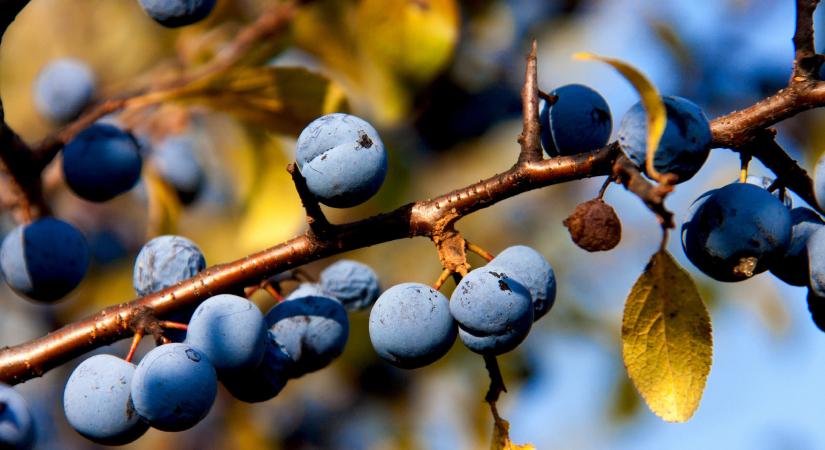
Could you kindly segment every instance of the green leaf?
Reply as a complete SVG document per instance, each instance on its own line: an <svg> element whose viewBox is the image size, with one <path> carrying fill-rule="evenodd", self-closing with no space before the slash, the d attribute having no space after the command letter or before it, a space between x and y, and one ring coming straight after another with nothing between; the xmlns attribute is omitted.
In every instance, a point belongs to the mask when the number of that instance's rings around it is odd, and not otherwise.
<svg viewBox="0 0 825 450"><path fill-rule="evenodd" d="M662 250L653 255L644 272L635 283L627 299L622 326L622 346L624 362L629 376L651 410L665 420L671 422L683 422L691 417L699 405L710 369L712 360L712 342L710 317L693 281L666 251Z"/></svg>
<svg viewBox="0 0 825 450"><path fill-rule="evenodd" d="M321 75L302 68L284 67L242 67L221 73L207 79L196 81L185 87L166 94L166 99L203 104L217 110L230 113L242 119L259 124L270 132L297 136L308 123L322 115L348 109L343 90L335 83Z"/></svg>
<svg viewBox="0 0 825 450"><path fill-rule="evenodd" d="M601 56L590 53L583 52L575 54L573 58L600 61L611 66L627 79L639 94L644 108L647 114L647 125L646 172L652 178L659 181L660 177L653 164L654 156L666 126L666 111L660 95L654 85L637 69L631 65L620 60Z"/></svg>

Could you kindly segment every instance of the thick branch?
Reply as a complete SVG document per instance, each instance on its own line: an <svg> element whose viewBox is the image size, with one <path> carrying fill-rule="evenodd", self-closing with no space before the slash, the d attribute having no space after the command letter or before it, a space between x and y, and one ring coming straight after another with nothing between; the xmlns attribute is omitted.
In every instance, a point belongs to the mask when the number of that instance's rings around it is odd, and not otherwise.
<svg viewBox="0 0 825 450"><path fill-rule="evenodd" d="M194 305L215 294L239 290L269 276L331 255L388 241L416 236L430 236L466 215L523 192L541 187L582 178L609 174L616 155L612 149L608 148L588 154L555 158L524 165L517 165L505 172L433 199L408 204L393 211L356 222L335 227L335 232L326 238L308 235L299 236L274 247L233 262L210 267L192 279L158 293L108 308L92 316L69 325L38 339L0 351L0 381L18 383L43 374L48 370L95 348L129 336L132 317L142 308L151 308L160 318L184 307Z"/></svg>
<svg viewBox="0 0 825 450"><path fill-rule="evenodd" d="M793 83L819 79L818 74L822 61L816 54L814 40L814 25L813 14L820 0L796 0L796 26L793 41L795 52L794 67L791 82Z"/></svg>

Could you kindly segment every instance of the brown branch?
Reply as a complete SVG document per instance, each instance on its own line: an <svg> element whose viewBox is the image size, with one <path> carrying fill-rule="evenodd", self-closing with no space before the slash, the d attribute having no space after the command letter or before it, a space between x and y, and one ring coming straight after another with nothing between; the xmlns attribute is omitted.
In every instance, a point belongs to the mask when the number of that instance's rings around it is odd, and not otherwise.
<svg viewBox="0 0 825 450"><path fill-rule="evenodd" d="M306 219L310 229L316 236L325 236L332 232L334 227L329 222L322 210L315 196L310 192L305 179L300 172L294 162L287 165L287 170L291 176L295 187L306 213Z"/></svg>
<svg viewBox="0 0 825 450"><path fill-rule="evenodd" d="M41 185L40 170L29 148L22 140L7 124L4 119L3 107L0 103L0 169L7 188L3 200L4 205L9 207L17 223L27 223L43 215L48 213L48 208L43 198Z"/></svg>
<svg viewBox="0 0 825 450"><path fill-rule="evenodd" d="M533 162L542 160L543 156L540 135L541 131L539 115L538 98L539 92L537 84L537 59L536 55L537 45L535 39L532 43L531 50L527 58L525 81L522 88L521 95L523 107L523 130L517 141L521 144L521 150L518 161L521 163Z"/></svg>
<svg viewBox="0 0 825 450"><path fill-rule="evenodd" d="M138 101L144 98L162 100L162 96L155 95L176 90L218 74L232 67L254 50L257 44L269 41L275 36L284 31L291 24L298 9L292 1L278 4L267 10L257 19L243 28L230 43L225 46L219 54L208 63L190 72L186 72L175 78L159 84L148 90L123 94L100 103L84 112L78 119L46 138L33 150L41 167L45 167L56 155L65 144L78 133L102 117L132 105L144 106L155 103L154 101Z"/></svg>
<svg viewBox="0 0 825 450"><path fill-rule="evenodd" d="M323 239L311 234L302 235L276 246L233 262L210 267L195 277L158 293L107 308L90 317L68 325L43 337L12 347L0 350L0 381L18 383L43 374L48 370L95 348L131 336L133 316L142 310L150 309L159 317L165 317L177 310L194 305L215 294L239 290L269 276L336 254L397 239L419 236L431 237L440 230L444 230L464 216L526 191L577 179L609 174L616 155L614 150L606 148L593 153L555 158L513 167L509 170L474 184L435 198L405 205L393 211L356 222L336 226L335 232Z"/></svg>
<svg viewBox="0 0 825 450"><path fill-rule="evenodd" d="M749 154L758 159L768 167L772 168L777 180L785 187L793 191L812 207L821 213L825 213L819 206L815 198L813 182L808 174L796 161L791 158L775 140L775 130L762 130L754 136L752 140L741 147L740 151Z"/></svg>
<svg viewBox="0 0 825 450"><path fill-rule="evenodd" d="M90 350L129 336L135 329L134 323L146 310L162 318L178 310L195 305L213 295L225 292L242 292L244 288L279 273L325 257L368 246L403 238L426 236L437 242L443 241L447 233L454 232L454 224L465 216L526 191L578 179L597 176L614 176L630 191L639 196L664 224L672 225L672 214L665 209L663 202L671 186L653 186L621 152L615 143L589 153L542 160L538 122L537 89L535 85L535 47L530 55L523 94L524 128L520 141L522 148L518 163L508 170L476 183L437 197L408 204L393 211L348 224L338 225L322 235L311 231L271 248L232 262L211 267L194 277L158 293L107 308L94 315L66 326L43 337L12 347L0 349L0 381L19 384ZM765 128L805 110L825 104L825 84L816 80L795 83L749 108L726 115L712 122L714 146L746 150L761 160L793 190L810 202L810 178L779 148L766 145L762 137Z"/></svg>
<svg viewBox="0 0 825 450"><path fill-rule="evenodd" d="M664 183L653 185L647 181L637 166L623 154L619 154L614 163L612 170L613 174L620 183L624 185L626 189L636 194L657 217L661 225L666 229L674 227L672 212L666 209L664 205L664 200L668 193L672 192L673 187L669 183ZM611 145L618 147L615 143Z"/></svg>
<svg viewBox="0 0 825 450"><path fill-rule="evenodd" d="M814 25L813 15L820 0L796 0L796 26L793 41L795 49L794 67L791 79L791 83L801 82L819 79L818 72L823 60L816 55L814 40Z"/></svg>

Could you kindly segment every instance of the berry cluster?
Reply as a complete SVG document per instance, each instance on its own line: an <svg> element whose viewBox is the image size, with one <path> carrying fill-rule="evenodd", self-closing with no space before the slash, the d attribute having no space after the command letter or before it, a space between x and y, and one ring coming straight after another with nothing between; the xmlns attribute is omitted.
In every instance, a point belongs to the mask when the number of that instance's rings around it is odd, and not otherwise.
<svg viewBox="0 0 825 450"><path fill-rule="evenodd" d="M184 335L176 336L167 329L161 337L169 342L148 352L137 365L112 355L95 355L82 362L69 377L64 393L64 406L67 419L73 428L92 441L109 445L121 445L137 439L150 427L166 431L180 431L192 427L208 414L216 395L219 380L234 397L246 402L261 402L275 397L290 379L324 368L343 352L349 333L347 310L355 311L372 306L380 292L377 277L369 267L355 261L341 260L331 265L321 273L321 284L303 284L264 315L253 303L243 297L227 294L210 297L191 312L176 315L173 321L158 321L161 327L175 325L186 330ZM136 292L142 296L159 291L192 277L205 268L205 257L192 241L179 236L161 236L148 242L136 258L133 281Z"/></svg>
<svg viewBox="0 0 825 450"><path fill-rule="evenodd" d="M553 305L556 293L555 274L546 259L533 249L525 246L514 246L505 250L485 266L473 270L457 284L450 300L433 288L419 283L404 283L391 287L379 297L370 314L369 332L372 345L381 357L394 365L404 368L418 368L432 363L448 352L457 335L471 351L484 355L498 355L512 350L526 338L534 321L545 315Z"/></svg>

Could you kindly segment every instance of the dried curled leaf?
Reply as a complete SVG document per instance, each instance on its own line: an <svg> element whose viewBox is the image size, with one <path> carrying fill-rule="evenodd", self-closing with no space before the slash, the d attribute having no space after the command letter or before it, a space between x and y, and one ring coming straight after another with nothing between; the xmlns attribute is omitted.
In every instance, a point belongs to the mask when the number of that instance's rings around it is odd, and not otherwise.
<svg viewBox="0 0 825 450"><path fill-rule="evenodd" d="M620 60L584 52L575 54L574 58L600 61L610 65L629 81L640 96L642 104L647 114L646 164L645 171L652 178L659 181L661 176L655 169L653 162L655 154L662 136L665 130L667 116L665 107L657 88L640 71L631 65Z"/></svg>
<svg viewBox="0 0 825 450"><path fill-rule="evenodd" d="M509 423L495 413L494 414L495 419L491 449L492 450L535 450L535 446L531 444L525 444L523 445L515 444L510 440L509 433Z"/></svg>
<svg viewBox="0 0 825 450"><path fill-rule="evenodd" d="M259 124L271 132L297 136L306 125L317 117L328 113L348 110L343 88L321 75L302 68L294 67L241 67L195 82L184 88L167 94L167 99L205 104L217 110L227 112L243 119Z"/></svg>
<svg viewBox="0 0 825 450"><path fill-rule="evenodd" d="M601 199L593 199L577 206L574 211L563 223L568 229L574 242L581 248L590 252L611 250L621 241L621 223L613 208Z"/></svg>
<svg viewBox="0 0 825 450"><path fill-rule="evenodd" d="M622 346L624 362L629 376L651 410L665 420L671 422L682 422L688 420L698 408L710 369L712 360L712 342L710 317L693 281L666 251L660 251L653 255L648 265L633 287L627 299L622 326Z"/></svg>

